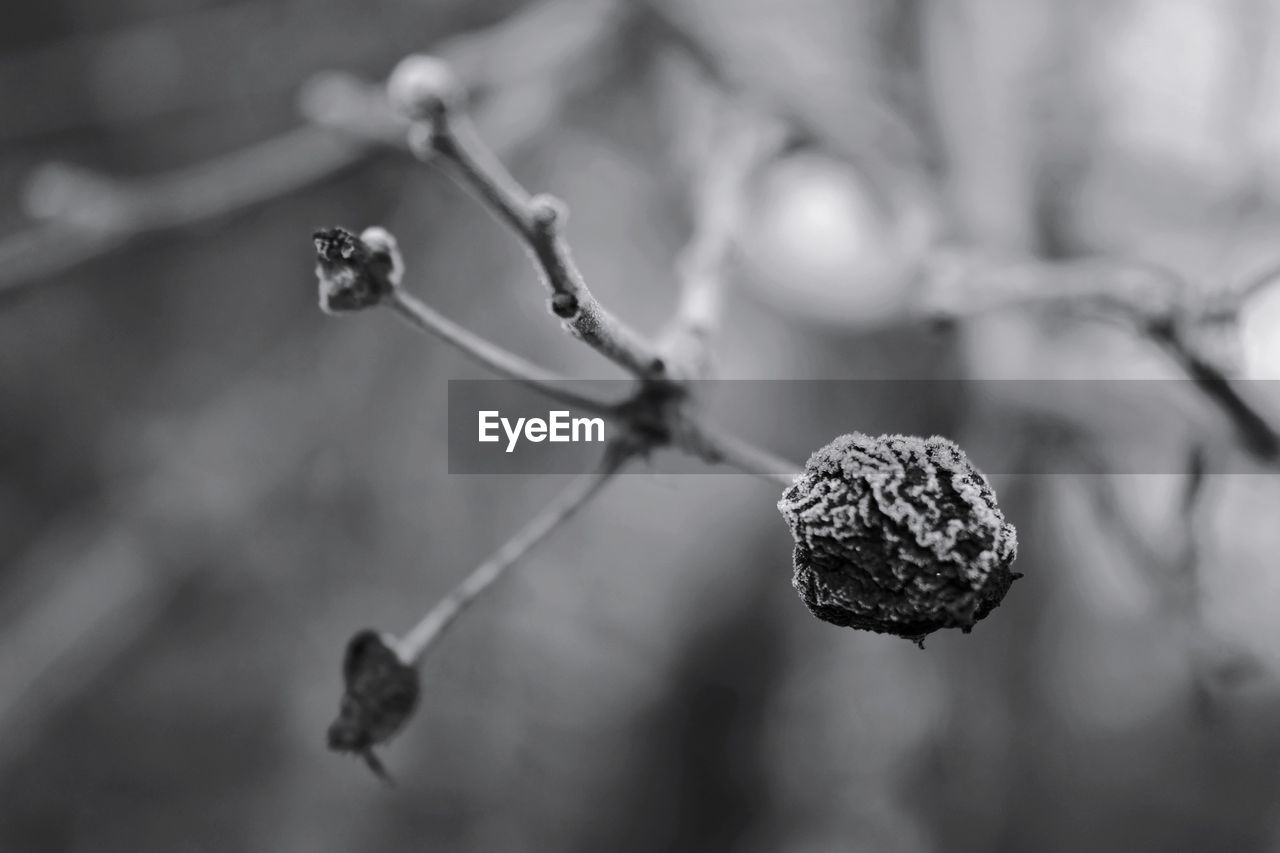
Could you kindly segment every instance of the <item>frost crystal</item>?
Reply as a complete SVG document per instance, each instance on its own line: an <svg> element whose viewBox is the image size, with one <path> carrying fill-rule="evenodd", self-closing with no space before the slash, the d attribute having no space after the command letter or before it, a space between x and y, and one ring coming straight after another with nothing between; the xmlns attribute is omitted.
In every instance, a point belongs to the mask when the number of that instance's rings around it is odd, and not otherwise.
<svg viewBox="0 0 1280 853"><path fill-rule="evenodd" d="M997 506L995 495L986 479L956 444L944 438L852 433L838 438L812 455L802 476L785 491L778 506L795 539L793 585L814 616L834 624L906 637L918 642L937 629L958 627L967 632L999 604L1018 574L1011 571L1017 550L1016 531Z"/></svg>

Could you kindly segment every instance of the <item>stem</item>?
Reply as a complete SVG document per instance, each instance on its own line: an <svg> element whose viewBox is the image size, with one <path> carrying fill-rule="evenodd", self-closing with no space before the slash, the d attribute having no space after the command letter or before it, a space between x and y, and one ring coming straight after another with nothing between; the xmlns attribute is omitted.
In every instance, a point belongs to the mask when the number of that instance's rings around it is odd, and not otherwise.
<svg viewBox="0 0 1280 853"><path fill-rule="evenodd" d="M280 197L358 163L372 149L366 144L338 137L326 129L304 126L207 161L143 179L125 181L108 178L95 172L54 163L43 166L27 191L27 204L41 209L42 221L30 225L27 230L6 237L0 245L0 292L15 291L106 253L142 234L183 227L223 216ZM82 222L85 210L98 210L92 223Z"/></svg>
<svg viewBox="0 0 1280 853"><path fill-rule="evenodd" d="M499 374L533 389L552 399L578 409L612 417L616 415L616 406L575 392L560 385L565 379L504 349L449 319L400 287L395 287L385 303L394 313L416 329L438 337L480 364Z"/></svg>
<svg viewBox="0 0 1280 853"><path fill-rule="evenodd" d="M398 655L407 663L416 663L453 623L459 615L505 574L514 564L585 505L632 457L632 449L629 445L613 444L608 447L598 468L578 478L510 539L427 612L421 620L399 640Z"/></svg>
<svg viewBox="0 0 1280 853"><path fill-rule="evenodd" d="M1176 307L1181 284L1171 273L1156 266L1132 261L1089 258L1058 262L990 257L962 250L935 250L925 266L915 308L918 315L933 320L960 321L1003 311L1050 307L1090 307L1138 321L1169 314Z"/></svg>
<svg viewBox="0 0 1280 853"><path fill-rule="evenodd" d="M801 467L769 451L718 427L692 421L688 426L688 434L683 443L685 449L712 464L723 464L772 483L790 487L801 474Z"/></svg>
<svg viewBox="0 0 1280 853"><path fill-rule="evenodd" d="M1280 456L1280 434L1267 418L1242 396L1231 380L1216 367L1204 359L1170 323L1149 329L1148 334L1165 348L1197 387L1233 424L1240 442L1246 450L1263 462L1274 463Z"/></svg>
<svg viewBox="0 0 1280 853"><path fill-rule="evenodd" d="M455 180L478 197L496 217L521 237L534 256L552 294L551 309L571 333L632 374L643 379L657 379L664 373L664 362L654 347L597 302L583 279L560 232L567 213L562 202L547 195L531 196L472 130L468 120L447 110L438 110L427 124L416 124L411 131L410 146L417 157L425 162L444 161Z"/></svg>
<svg viewBox="0 0 1280 853"><path fill-rule="evenodd" d="M625 405L607 403L583 396L557 385L563 379L498 346L448 319L400 287L394 287L386 303L395 313L415 328L439 337L479 363L504 376L574 408L592 412L625 423ZM712 464L724 464L776 484L791 485L800 467L747 441L715 427L691 421L677 445ZM547 530L528 544L534 544Z"/></svg>

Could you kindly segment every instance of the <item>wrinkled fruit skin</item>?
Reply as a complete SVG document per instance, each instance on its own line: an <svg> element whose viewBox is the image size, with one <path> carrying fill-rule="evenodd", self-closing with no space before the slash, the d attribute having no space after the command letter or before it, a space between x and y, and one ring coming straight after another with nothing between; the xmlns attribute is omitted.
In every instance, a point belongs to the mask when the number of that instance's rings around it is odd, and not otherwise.
<svg viewBox="0 0 1280 853"><path fill-rule="evenodd" d="M326 313L335 314L349 313L376 305L395 288L392 279L394 264L392 256L380 247L373 246L346 229L335 227L317 231L312 235L317 254L316 274L319 281L320 306Z"/></svg>
<svg viewBox="0 0 1280 853"><path fill-rule="evenodd" d="M920 642L926 635L943 628L961 628L966 633L999 604L1018 574L1010 570L1017 551L1016 529L1004 519L990 485L958 446L946 439L896 435L871 436L855 433L838 438L812 455L801 478L786 490L778 506L795 539L793 585L813 615L833 624L901 636Z"/></svg>
<svg viewBox="0 0 1280 853"><path fill-rule="evenodd" d="M343 664L344 690L338 718L328 729L328 745L331 750L360 754L375 772L384 775L381 766L373 755L372 747L387 740L401 728L415 710L419 694L419 679L417 669L403 662L376 631L365 630L356 634L349 642Z"/></svg>

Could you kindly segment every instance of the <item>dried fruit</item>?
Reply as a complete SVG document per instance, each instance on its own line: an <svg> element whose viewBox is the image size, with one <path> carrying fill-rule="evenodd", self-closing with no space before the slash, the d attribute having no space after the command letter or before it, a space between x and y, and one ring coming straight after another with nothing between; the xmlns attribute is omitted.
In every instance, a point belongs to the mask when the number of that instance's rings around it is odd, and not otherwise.
<svg viewBox="0 0 1280 853"><path fill-rule="evenodd" d="M367 229L359 236L339 227L317 230L313 236L317 257L316 273L319 283L319 300L321 309L330 314L347 313L376 305L399 285L403 274L403 263L394 237L384 229L375 226Z"/></svg>
<svg viewBox="0 0 1280 853"><path fill-rule="evenodd" d="M1016 531L1005 519L987 480L958 446L943 437L843 435L813 454L802 476L785 491L778 506L795 539L793 585L814 616L834 624L906 637L918 642L937 629L958 627L967 632L999 604L1018 574L1010 570L1017 550Z"/></svg>
<svg viewBox="0 0 1280 853"><path fill-rule="evenodd" d="M387 774L372 748L388 739L401 729L416 708L419 694L419 676L415 667L402 660L386 637L372 630L362 630L349 641L343 664L344 690L338 718L328 729L328 745L331 750L358 753L378 776L389 781Z"/></svg>

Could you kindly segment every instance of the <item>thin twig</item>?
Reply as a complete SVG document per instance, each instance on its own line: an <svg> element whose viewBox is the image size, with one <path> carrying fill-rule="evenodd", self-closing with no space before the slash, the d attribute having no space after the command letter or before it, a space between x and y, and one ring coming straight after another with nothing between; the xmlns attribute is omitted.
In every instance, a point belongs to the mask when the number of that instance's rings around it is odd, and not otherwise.
<svg viewBox="0 0 1280 853"><path fill-rule="evenodd" d="M402 61L387 83L392 102L413 120L409 146L424 163L445 163L459 183L477 196L494 215L522 239L531 250L552 293L551 307L571 332L643 381L635 396L614 413L652 446L670 443L711 463L723 463L777 483L791 484L797 467L737 438L689 419L673 401L682 401L683 394L647 393L651 388L684 388L685 376L673 375L658 351L606 311L591 295L558 231L565 215L563 205L549 196L531 196L475 134L462 110L463 95L450 66L435 57L415 56ZM756 126L736 139L723 170L710 179L699 214L707 216L686 257L688 277L675 328L695 342L695 350L704 346L719 312L722 268L736 225L746 178L762 156L781 142L781 128L750 115Z"/></svg>
<svg viewBox="0 0 1280 853"><path fill-rule="evenodd" d="M132 182L115 181L85 170L58 164L46 165L33 180L28 204L38 209L44 220L0 240L0 293L11 292L107 252L140 235L187 226L286 195L356 164L364 155L368 146L315 127L302 127L235 152L159 176Z"/></svg>
<svg viewBox="0 0 1280 853"><path fill-rule="evenodd" d="M1143 321L1172 314L1181 299L1181 284L1174 274L1155 265L1103 258L1085 258L1053 262L1030 259L1004 259L966 250L938 247L923 263L913 308L920 317L933 321L957 321L1002 311L1033 307L1090 307L1131 320Z"/></svg>
<svg viewBox="0 0 1280 853"><path fill-rule="evenodd" d="M679 441L682 448L709 463L724 465L767 481L787 487L791 486L800 475L800 466L750 442L713 425L698 421L691 421L686 424Z"/></svg>
<svg viewBox="0 0 1280 853"><path fill-rule="evenodd" d="M342 228L321 229L313 235L317 252L317 274L321 308L327 313L339 315L385 305L413 328L441 339L475 361L499 374L570 406L612 416L618 412L619 407L577 393L565 386L567 379L530 362L447 318L405 290L402 285L405 265L395 236L379 226L371 226L358 236Z"/></svg>
<svg viewBox="0 0 1280 853"><path fill-rule="evenodd" d="M411 133L410 147L422 161L447 164L454 179L475 194L496 217L521 237L534 256L551 294L550 308L571 333L632 374L643 379L659 379L664 371L664 362L654 347L604 308L589 291L560 232L568 213L562 202L547 195L531 196L474 133L468 120L450 109L437 109L428 122L417 124Z"/></svg>
<svg viewBox="0 0 1280 853"><path fill-rule="evenodd" d="M483 365L548 397L575 408L596 413L627 425L627 408L625 404L608 403L584 396L559 386L565 379L524 360L449 320L397 286L386 302L389 308L415 328L440 337ZM791 484L797 475L798 466L724 430L701 422L689 421L678 442L682 449L712 464L723 464L774 483Z"/></svg>
<svg viewBox="0 0 1280 853"><path fill-rule="evenodd" d="M613 444L608 447L598 467L593 471L581 476L543 508L541 512L470 574L424 615L397 643L397 653L405 663L416 663L447 630L459 616L526 554L579 510L632 458L634 449L624 444Z"/></svg>
<svg viewBox="0 0 1280 853"><path fill-rule="evenodd" d="M388 308L414 328L437 337L492 371L529 387L552 399L578 409L612 417L617 414L617 406L575 392L562 386L565 378L534 364L453 322L402 288L396 287L385 302Z"/></svg>
<svg viewBox="0 0 1280 853"><path fill-rule="evenodd" d="M388 307L413 327L441 338L481 364L548 397L575 408L596 413L627 426L634 426L628 419L631 410L626 403L608 403L578 394L560 385L565 379L519 357L449 320L399 287L395 287L385 301ZM686 420L673 442L682 449L712 464L723 464L772 482L790 486L797 475L798 466L724 430L700 421Z"/></svg>
<svg viewBox="0 0 1280 853"><path fill-rule="evenodd" d="M1146 332L1153 340L1162 345L1207 399L1228 417L1242 446L1260 461L1274 464L1280 457L1280 433L1267 417L1242 395L1241 391L1221 370L1199 354L1174 323L1153 324Z"/></svg>

